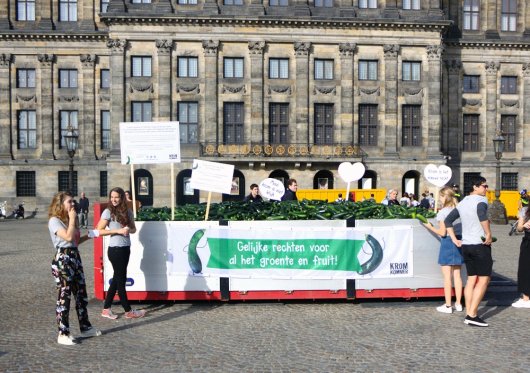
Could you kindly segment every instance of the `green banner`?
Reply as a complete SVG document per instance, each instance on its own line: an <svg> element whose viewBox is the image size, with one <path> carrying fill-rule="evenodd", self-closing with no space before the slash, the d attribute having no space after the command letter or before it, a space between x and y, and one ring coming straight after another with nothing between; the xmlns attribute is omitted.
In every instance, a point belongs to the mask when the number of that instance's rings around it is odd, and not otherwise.
<svg viewBox="0 0 530 373"><path fill-rule="evenodd" d="M358 272L361 266L357 257L365 241L361 240L319 239L280 239L272 240L208 238L208 245L210 249L210 258L208 264L208 268L231 269L267 269L280 268L314 270L353 271Z"/></svg>

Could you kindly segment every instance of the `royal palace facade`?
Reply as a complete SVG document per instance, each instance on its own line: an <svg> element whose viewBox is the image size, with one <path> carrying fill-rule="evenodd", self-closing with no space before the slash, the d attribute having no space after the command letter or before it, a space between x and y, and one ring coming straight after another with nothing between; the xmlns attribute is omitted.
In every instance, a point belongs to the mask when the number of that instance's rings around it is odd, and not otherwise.
<svg viewBox="0 0 530 373"><path fill-rule="evenodd" d="M518 189L530 185L530 177L526 171L530 162L530 4L522 0L122 0L4 0L0 12L0 172L3 176L0 200L23 200L42 209L56 191L67 189L69 160L64 137L70 127L79 132L79 146L74 157L74 187L94 201L104 197L112 186L131 187L130 168L120 163L119 123L139 121L180 121L182 162L175 165L177 203L203 201L205 196L185 188L193 158L235 164L234 195L222 198L242 198L250 185L267 177L296 178L301 189L345 187L336 173L340 162L363 162L368 171L358 185L365 188L396 188L420 193L429 186L420 174L428 163L447 164L453 169L453 181L464 187L473 175L481 174L494 183L496 161L492 141L501 131L506 140L501 166L501 189ZM146 182L139 197L146 205L169 205L170 185L169 165L135 165L135 182Z"/></svg>

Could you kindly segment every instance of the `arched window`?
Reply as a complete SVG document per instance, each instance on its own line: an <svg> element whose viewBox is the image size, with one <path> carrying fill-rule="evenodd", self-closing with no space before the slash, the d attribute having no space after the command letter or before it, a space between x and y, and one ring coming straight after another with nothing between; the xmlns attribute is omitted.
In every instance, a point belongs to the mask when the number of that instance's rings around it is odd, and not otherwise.
<svg viewBox="0 0 530 373"><path fill-rule="evenodd" d="M199 204L200 191L191 188L190 183L192 173L192 169L185 169L178 173L176 181L176 201L177 205L194 204Z"/></svg>
<svg viewBox="0 0 530 373"><path fill-rule="evenodd" d="M377 187L377 174L375 171L371 170L366 170L363 176L358 182L358 189L376 189Z"/></svg>
<svg viewBox="0 0 530 373"><path fill-rule="evenodd" d="M413 193L417 200L419 193L419 185L420 173L417 171L413 170L409 170L403 175L402 182L402 188L401 193L407 192L408 194Z"/></svg>
<svg viewBox="0 0 530 373"><path fill-rule="evenodd" d="M154 184L152 174L148 170L142 169L138 169L134 171L134 178L135 186L136 200L140 201L143 206L153 206ZM132 192L132 185L131 190Z"/></svg>
<svg viewBox="0 0 530 373"><path fill-rule="evenodd" d="M290 178L288 173L287 172L283 170L278 169L273 171L269 174L269 178L273 178L281 181L287 189L287 182L289 179Z"/></svg>
<svg viewBox="0 0 530 373"><path fill-rule="evenodd" d="M334 183L333 174L331 171L327 170L319 170L315 175L313 181L313 189L333 189L334 187Z"/></svg>
<svg viewBox="0 0 530 373"><path fill-rule="evenodd" d="M245 185L245 178L242 172L238 169L234 169L233 177L232 181L231 194L222 194L222 201L238 201L243 200L246 192Z"/></svg>

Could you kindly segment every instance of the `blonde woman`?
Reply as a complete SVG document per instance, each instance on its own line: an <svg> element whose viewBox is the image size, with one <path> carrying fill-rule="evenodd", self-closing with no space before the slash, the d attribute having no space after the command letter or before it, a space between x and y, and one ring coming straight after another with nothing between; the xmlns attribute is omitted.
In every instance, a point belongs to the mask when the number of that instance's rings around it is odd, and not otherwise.
<svg viewBox="0 0 530 373"><path fill-rule="evenodd" d="M48 210L49 221L48 226L50 234L56 253L51 266L52 271L57 287L58 293L56 307L56 316L59 334L57 340L60 345L74 345L78 342L71 336L69 324L70 296L74 294L76 301L76 309L82 337L100 336L102 332L93 327L89 321L87 309L88 300L84 273L80 255L77 246L88 239L87 235L81 236L77 221L77 214L75 210L73 196L67 192L59 192L53 198Z"/></svg>
<svg viewBox="0 0 530 373"><path fill-rule="evenodd" d="M440 190L440 201L442 208L438 213L436 219L438 226L437 228L430 224L423 224L431 231L441 237L441 242L439 254L438 263L441 267L444 283L444 288L445 304L436 308L438 312L449 313L453 313L452 300L452 282L454 282L455 295L456 299L454 309L459 312L464 311L461 303L462 295L462 290L461 267L463 263L463 258L460 250L452 241L450 236L448 236L444 220L454 208L456 208L457 202L454 191L451 187L445 187ZM457 237L461 237L461 224L459 223L453 225Z"/></svg>

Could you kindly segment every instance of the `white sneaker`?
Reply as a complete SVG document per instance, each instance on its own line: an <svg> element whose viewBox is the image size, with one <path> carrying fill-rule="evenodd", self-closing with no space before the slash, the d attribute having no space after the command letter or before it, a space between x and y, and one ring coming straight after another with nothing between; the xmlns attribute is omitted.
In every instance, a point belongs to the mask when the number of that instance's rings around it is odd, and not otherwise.
<svg viewBox="0 0 530 373"><path fill-rule="evenodd" d="M521 298L512 304L513 307L518 308L530 308L530 300L528 300L526 301Z"/></svg>
<svg viewBox="0 0 530 373"><path fill-rule="evenodd" d="M90 329L81 332L81 337L85 338L90 337L101 336L102 334L102 333L99 329L92 327Z"/></svg>
<svg viewBox="0 0 530 373"><path fill-rule="evenodd" d="M79 343L70 335L59 334L58 337L57 342L62 345L75 345Z"/></svg>
<svg viewBox="0 0 530 373"><path fill-rule="evenodd" d="M455 311L460 312L464 311L463 310L463 306L460 304L455 304Z"/></svg>
<svg viewBox="0 0 530 373"><path fill-rule="evenodd" d="M451 314L453 311L451 306L447 306L444 304L436 308L437 311L443 313Z"/></svg>

